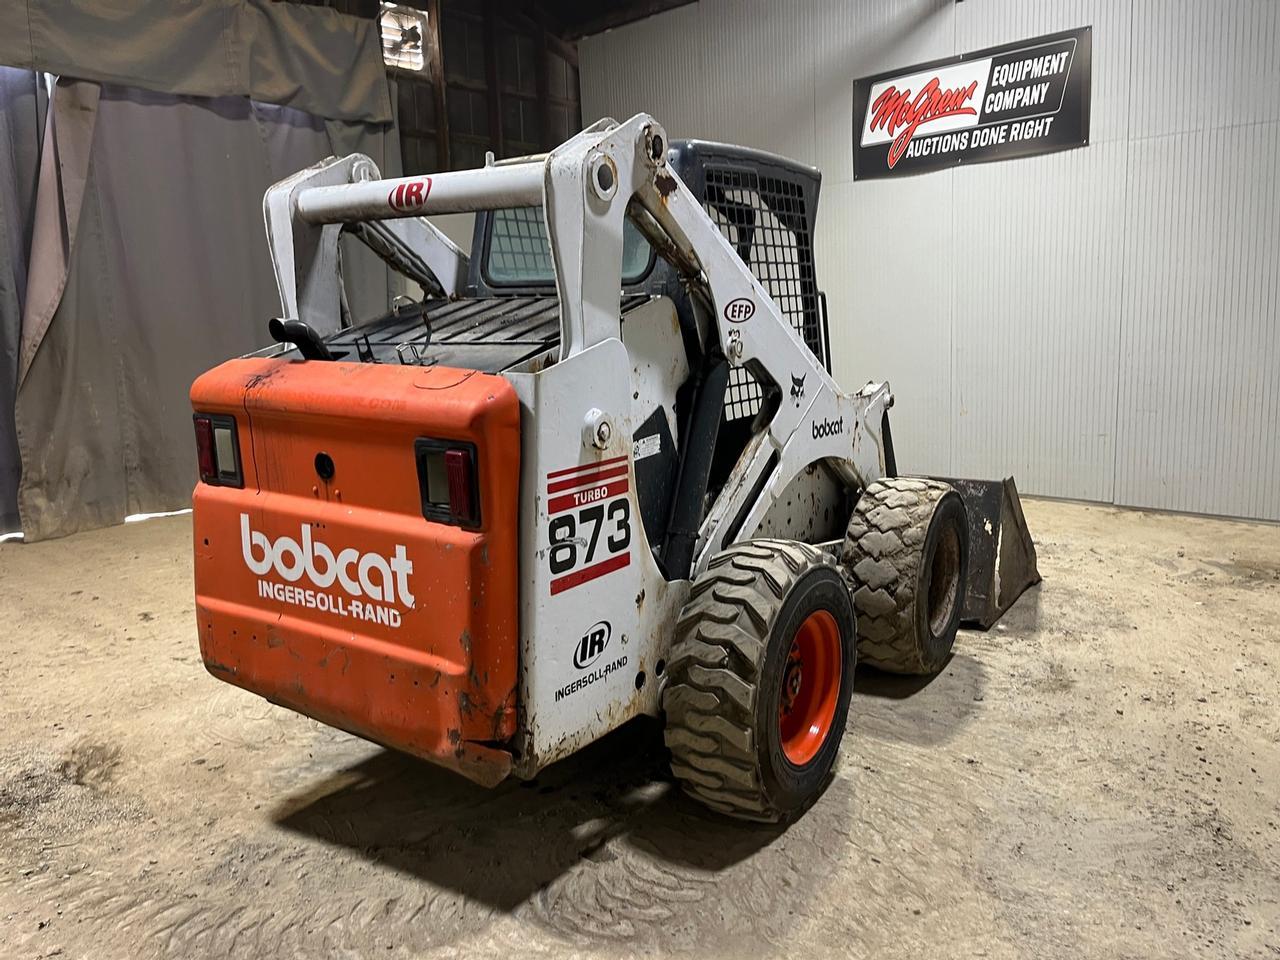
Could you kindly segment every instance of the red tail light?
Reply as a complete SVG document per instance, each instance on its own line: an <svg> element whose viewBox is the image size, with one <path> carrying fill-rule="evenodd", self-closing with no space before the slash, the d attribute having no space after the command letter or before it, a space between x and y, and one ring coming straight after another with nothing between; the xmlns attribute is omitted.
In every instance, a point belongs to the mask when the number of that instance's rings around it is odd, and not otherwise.
<svg viewBox="0 0 1280 960"><path fill-rule="evenodd" d="M430 520L471 528L480 526L480 510L475 445L467 442L419 439L415 443L415 449L424 517Z"/></svg>
<svg viewBox="0 0 1280 960"><path fill-rule="evenodd" d="M471 451L463 449L449 449L445 454L449 490L450 508L455 517L470 518L475 515L473 493L472 460Z"/></svg>
<svg viewBox="0 0 1280 960"><path fill-rule="evenodd" d="M193 418L196 440L200 480L206 484L239 487L243 487L243 481L236 423L232 416L197 414Z"/></svg>
<svg viewBox="0 0 1280 960"><path fill-rule="evenodd" d="M213 448L213 433L211 421L207 417L195 416L194 421L200 479L206 483L215 481L217 472Z"/></svg>

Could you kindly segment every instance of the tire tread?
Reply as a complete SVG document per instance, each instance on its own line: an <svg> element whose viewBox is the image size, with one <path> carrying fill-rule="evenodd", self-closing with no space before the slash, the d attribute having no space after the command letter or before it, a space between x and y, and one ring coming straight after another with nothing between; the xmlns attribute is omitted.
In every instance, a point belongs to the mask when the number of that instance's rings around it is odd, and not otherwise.
<svg viewBox="0 0 1280 960"><path fill-rule="evenodd" d="M858 632L859 660L892 672L918 674L933 672L935 665L928 663L914 624L915 590L927 531L936 506L953 487L943 482L913 478L886 478L868 485L854 510L841 551L841 560L852 585Z"/></svg>
<svg viewBox="0 0 1280 960"><path fill-rule="evenodd" d="M694 582L687 602L677 620L677 636L671 647L663 703L667 718L664 738L671 755L671 770L685 792L711 809L737 818L775 822L785 814L771 802L764 789L757 753L754 718L771 628L792 586L813 566L839 567L834 557L811 545L786 540L756 539L735 544L713 558L706 571Z"/></svg>

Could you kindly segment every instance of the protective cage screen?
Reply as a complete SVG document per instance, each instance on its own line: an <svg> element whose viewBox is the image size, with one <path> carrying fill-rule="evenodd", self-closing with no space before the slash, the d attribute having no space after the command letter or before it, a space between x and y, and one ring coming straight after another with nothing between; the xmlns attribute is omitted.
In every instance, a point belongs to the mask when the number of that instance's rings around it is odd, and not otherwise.
<svg viewBox="0 0 1280 960"><path fill-rule="evenodd" d="M492 223L487 268L490 280L499 283L542 283L554 275L552 259L541 207L501 209L495 212Z"/></svg>
<svg viewBox="0 0 1280 960"><path fill-rule="evenodd" d="M545 225L543 206L497 209L492 217L485 269L486 278L492 283L500 285L540 285L553 283L555 278L552 255ZM648 272L654 257L652 249L630 220L624 224L623 239L622 279L624 285L639 282Z"/></svg>
<svg viewBox="0 0 1280 960"><path fill-rule="evenodd" d="M703 206L811 351L824 363L823 344L809 220L801 183L785 177L759 175L756 170L708 165L705 169L706 187ZM726 419L733 420L756 415L762 400L762 388L744 367L735 367L731 372L725 407Z"/></svg>
<svg viewBox="0 0 1280 960"><path fill-rule="evenodd" d="M704 208L815 356L826 364L808 211L801 182L781 176L762 176L755 170L707 164L705 172ZM540 207L499 209L493 219L486 271L491 282L502 284L534 284L552 281L553 269ZM725 419L735 420L756 415L764 398L760 385L745 368L735 367L731 372L725 403ZM630 223L624 251L624 281L644 272L649 250Z"/></svg>

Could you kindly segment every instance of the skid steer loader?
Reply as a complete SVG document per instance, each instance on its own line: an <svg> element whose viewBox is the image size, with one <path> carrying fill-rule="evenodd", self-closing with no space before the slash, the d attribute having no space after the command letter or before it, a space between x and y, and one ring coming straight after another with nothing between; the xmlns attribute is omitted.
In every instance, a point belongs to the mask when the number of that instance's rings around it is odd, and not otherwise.
<svg viewBox="0 0 1280 960"><path fill-rule="evenodd" d="M263 203L283 312L268 324L277 345L206 372L191 388L200 477L193 496L198 633L204 662L212 675L324 722L449 767L484 785L530 776L640 714L664 717L673 775L694 798L731 816L777 821L804 808L824 786L844 734L857 657L888 670L929 674L946 664L961 617L991 620L1035 577L1034 554L1011 484L971 483L977 518L951 484L897 475L887 417L894 398L883 382L845 394L831 378L824 300L815 283L812 242L818 171L756 151L692 141L672 144L656 121L643 113L623 123L600 121L545 156L490 163L481 169L384 181L366 156L331 159L275 185ZM341 247L358 240L422 289L384 316L353 322L343 293ZM473 255L467 258L429 220L430 215L477 210Z"/></svg>

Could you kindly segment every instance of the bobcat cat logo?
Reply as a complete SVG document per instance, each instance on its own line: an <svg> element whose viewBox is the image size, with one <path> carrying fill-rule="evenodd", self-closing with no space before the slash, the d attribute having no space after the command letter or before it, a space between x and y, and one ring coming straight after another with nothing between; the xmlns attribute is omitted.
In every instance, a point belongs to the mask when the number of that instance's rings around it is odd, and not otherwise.
<svg viewBox="0 0 1280 960"><path fill-rule="evenodd" d="M791 376L791 389L790 393L798 408L805 391L804 385L807 374L796 377L793 373Z"/></svg>

